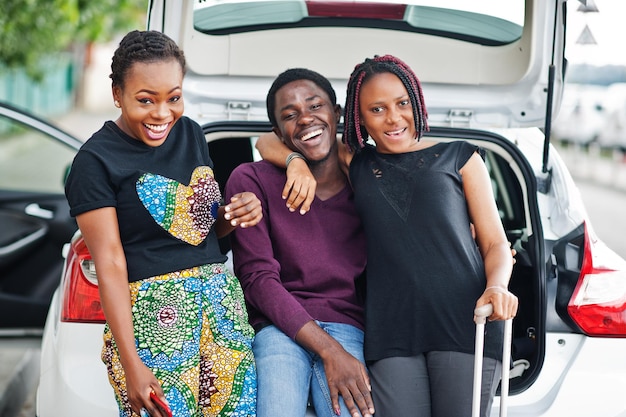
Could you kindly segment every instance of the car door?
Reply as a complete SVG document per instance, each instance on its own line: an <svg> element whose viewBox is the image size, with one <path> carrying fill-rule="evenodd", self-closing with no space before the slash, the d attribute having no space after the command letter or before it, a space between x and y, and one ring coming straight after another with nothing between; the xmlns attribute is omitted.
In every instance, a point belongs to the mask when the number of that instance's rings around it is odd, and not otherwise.
<svg viewBox="0 0 626 417"><path fill-rule="evenodd" d="M70 239L77 227L74 219L69 216L69 210L63 191L64 179L69 165L81 142L75 138L40 119L9 105L0 103L0 334L39 333L43 327L52 294L59 282L62 268L62 247Z"/></svg>

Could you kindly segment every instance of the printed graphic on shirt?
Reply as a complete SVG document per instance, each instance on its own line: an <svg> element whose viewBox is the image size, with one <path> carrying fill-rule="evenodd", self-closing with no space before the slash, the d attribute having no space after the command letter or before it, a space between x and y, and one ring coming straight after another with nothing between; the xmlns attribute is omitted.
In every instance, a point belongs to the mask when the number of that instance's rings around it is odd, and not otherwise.
<svg viewBox="0 0 626 417"><path fill-rule="evenodd" d="M144 174L137 180L136 187L137 193L142 203L156 222L176 238L195 246L199 245L205 239L217 217L217 211L221 198L221 194L217 183L214 178L213 170L209 167L203 166L195 169L189 185L185 185L163 176L149 173Z"/></svg>
<svg viewBox="0 0 626 417"><path fill-rule="evenodd" d="M392 165L387 163L379 162L380 165L376 164L376 161L372 161L371 164L373 176L377 179L377 183L382 194L389 205L393 208L396 213L403 221L407 221L413 197L413 188L406 185L406 179L414 177L414 173L408 171L402 167Z"/></svg>

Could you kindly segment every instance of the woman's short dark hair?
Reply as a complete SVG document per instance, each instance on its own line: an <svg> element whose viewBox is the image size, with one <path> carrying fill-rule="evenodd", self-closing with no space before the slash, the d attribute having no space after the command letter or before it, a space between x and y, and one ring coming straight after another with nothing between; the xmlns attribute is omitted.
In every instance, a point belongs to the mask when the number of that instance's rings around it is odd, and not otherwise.
<svg viewBox="0 0 626 417"><path fill-rule="evenodd" d="M142 31L136 30L128 33L121 41L113 56L111 67L112 72L110 76L113 86L123 87L126 75L134 63L145 63L166 61L172 59L178 61L184 74L186 70L186 63L184 53L173 40L163 33L156 31Z"/></svg>

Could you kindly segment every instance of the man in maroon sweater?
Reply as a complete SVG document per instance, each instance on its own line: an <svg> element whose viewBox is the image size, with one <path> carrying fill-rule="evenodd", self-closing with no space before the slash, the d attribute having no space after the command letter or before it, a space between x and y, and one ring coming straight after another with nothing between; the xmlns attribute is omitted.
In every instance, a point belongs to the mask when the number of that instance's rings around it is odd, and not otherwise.
<svg viewBox="0 0 626 417"><path fill-rule="evenodd" d="M285 159L288 169L297 170L299 166L308 166L317 181L315 201L305 216L286 207L283 195L287 178L285 169L276 167L265 161L243 164L233 171L226 185L226 199L244 189L255 193L262 202L264 219L254 228L238 229L231 235L235 273L240 279L248 307L250 321L256 331L253 349L257 363L258 383L257 417L303 416L310 399L318 417L338 415L368 416L374 413L368 377L363 358L363 302L359 289L366 262L366 247L362 226L354 206L352 190L344 174L339 168L336 135L341 110L330 82L318 73L304 69L290 69L279 75L270 88L267 99L267 112L274 132L292 151Z"/></svg>

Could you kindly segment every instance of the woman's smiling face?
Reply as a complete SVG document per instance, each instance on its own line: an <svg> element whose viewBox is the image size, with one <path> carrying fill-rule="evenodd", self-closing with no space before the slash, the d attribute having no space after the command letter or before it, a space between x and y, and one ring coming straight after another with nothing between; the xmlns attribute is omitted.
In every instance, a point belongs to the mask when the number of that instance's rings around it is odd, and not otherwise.
<svg viewBox="0 0 626 417"><path fill-rule="evenodd" d="M133 64L127 73L122 87L113 87L114 99L120 103L121 115L115 122L125 133L149 146L156 147L164 143L175 122L183 115L184 105L182 93L183 71L179 62L173 58L168 60L144 63L138 62Z"/></svg>
<svg viewBox="0 0 626 417"><path fill-rule="evenodd" d="M411 150L417 143L417 135L414 119L413 108L407 91L403 83L394 73L380 73L373 76L363 83L360 90L359 99L359 106L361 122L371 138L375 141L378 152L385 153L399 153Z"/></svg>

